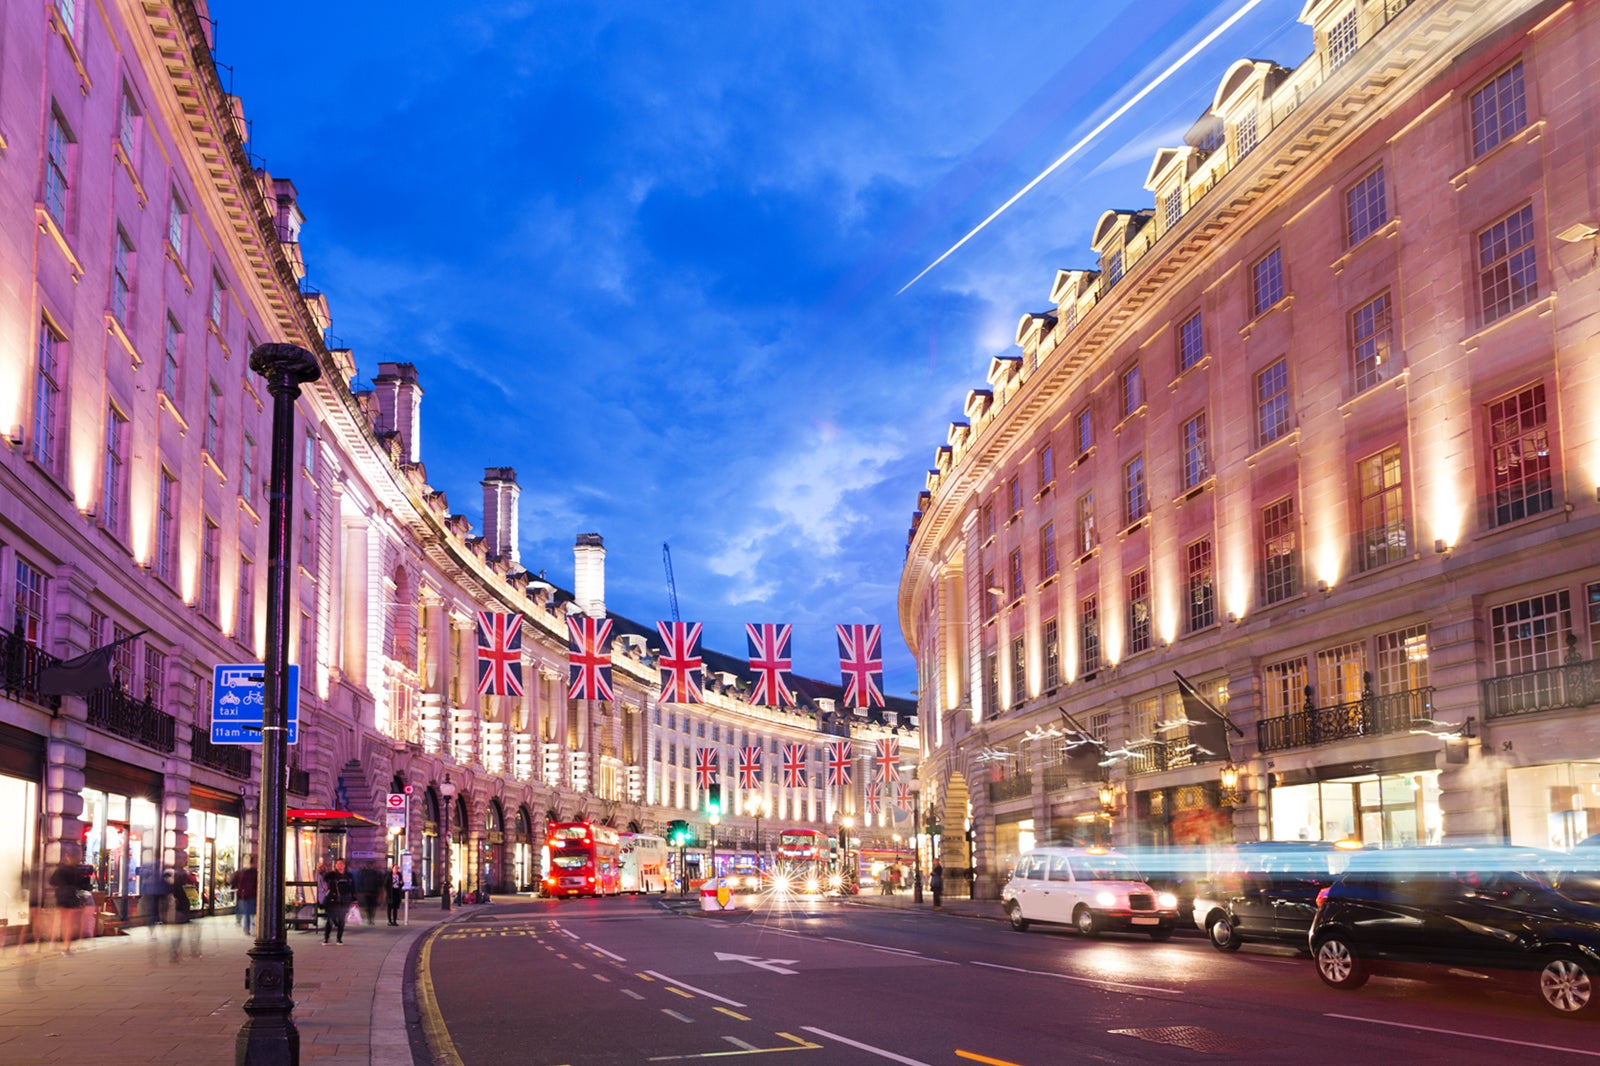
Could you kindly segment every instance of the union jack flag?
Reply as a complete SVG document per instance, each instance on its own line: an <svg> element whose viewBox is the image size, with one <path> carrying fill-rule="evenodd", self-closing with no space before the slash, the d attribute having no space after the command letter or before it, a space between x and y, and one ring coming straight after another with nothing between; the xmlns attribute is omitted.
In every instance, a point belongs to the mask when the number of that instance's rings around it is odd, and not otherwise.
<svg viewBox="0 0 1600 1066"><path fill-rule="evenodd" d="M697 786L700 790L709 788L717 782L719 771L718 750L713 747L698 747L696 751L696 774Z"/></svg>
<svg viewBox="0 0 1600 1066"><path fill-rule="evenodd" d="M612 620L569 616L567 620L569 631L569 699L612 700L610 637L612 626Z"/></svg>
<svg viewBox="0 0 1600 1066"><path fill-rule="evenodd" d="M840 624L836 626L844 692L843 702L848 706L861 708L885 706L881 685L883 666L880 649L881 627L877 625L850 625Z"/></svg>
<svg viewBox="0 0 1600 1066"><path fill-rule="evenodd" d="M795 707L796 699L787 682L787 674L792 668L789 647L791 625L746 624L750 666L755 675L755 684L750 699L752 705Z"/></svg>
<svg viewBox="0 0 1600 1066"><path fill-rule="evenodd" d="M790 788L802 788L806 786L806 747L802 744L782 744L784 786Z"/></svg>
<svg viewBox="0 0 1600 1066"><path fill-rule="evenodd" d="M913 804L911 791L908 783L901 782L897 787L896 800L897 806L902 810L910 810Z"/></svg>
<svg viewBox="0 0 1600 1066"><path fill-rule="evenodd" d="M880 811L882 804L881 785L874 783L868 786L866 790L866 801L867 809L874 814Z"/></svg>
<svg viewBox="0 0 1600 1066"><path fill-rule="evenodd" d="M851 782L852 745L850 741L829 742L826 747L827 754L828 786L848 786Z"/></svg>
<svg viewBox="0 0 1600 1066"><path fill-rule="evenodd" d="M523 692L521 653L521 615L514 614L477 611L476 646L478 673L477 693L484 694L522 696Z"/></svg>
<svg viewBox="0 0 1600 1066"><path fill-rule="evenodd" d="M898 739L890 738L876 741L876 753L873 761L878 766L877 779L881 781L898 780Z"/></svg>
<svg viewBox="0 0 1600 1066"><path fill-rule="evenodd" d="M703 673L703 659L699 651L702 623L658 622L658 631L663 642L663 648L657 661L663 679L660 702L686 704L698 704L703 702L701 684Z"/></svg>
<svg viewBox="0 0 1600 1066"><path fill-rule="evenodd" d="M758 745L743 746L739 753L738 772L740 788L744 790L757 790L760 786L762 775L762 748Z"/></svg>

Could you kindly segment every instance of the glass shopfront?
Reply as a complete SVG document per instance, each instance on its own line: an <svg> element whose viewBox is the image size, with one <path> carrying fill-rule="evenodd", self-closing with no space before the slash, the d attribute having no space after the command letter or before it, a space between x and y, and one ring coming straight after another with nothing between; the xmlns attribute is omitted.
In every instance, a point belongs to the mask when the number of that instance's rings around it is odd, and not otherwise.
<svg viewBox="0 0 1600 1066"><path fill-rule="evenodd" d="M1222 804L1219 786L1214 781L1135 793L1137 843L1152 846L1228 844L1234 842L1233 808Z"/></svg>
<svg viewBox="0 0 1600 1066"><path fill-rule="evenodd" d="M160 812L157 803L148 798L89 788L82 792L84 808L81 818L84 828L83 862L92 869L92 885L96 903L103 911L114 913L124 921L136 916L139 898L147 879L162 879Z"/></svg>
<svg viewBox="0 0 1600 1066"><path fill-rule="evenodd" d="M520 891L536 890L538 874L534 864L536 853L533 847L533 836L530 817L525 807L517 810L515 835L512 849L513 875L516 889Z"/></svg>
<svg viewBox="0 0 1600 1066"><path fill-rule="evenodd" d="M1545 848L1568 849L1600 833L1600 761L1586 761L1511 768L1506 773L1509 842L1516 845Z"/></svg>
<svg viewBox="0 0 1600 1066"><path fill-rule="evenodd" d="M11 826L9 830L0 828L0 942L11 941L14 929L27 929L30 915L30 898L38 878L33 866L36 855L38 814L38 785L33 781L0 774L0 827Z"/></svg>
<svg viewBox="0 0 1600 1066"><path fill-rule="evenodd" d="M240 842L240 819L236 816L192 809L189 816L189 872L192 885L196 887L202 912L208 914L231 910L236 902L232 881L239 864Z"/></svg>
<svg viewBox="0 0 1600 1066"><path fill-rule="evenodd" d="M1332 767L1277 775L1270 793L1271 839L1324 841L1357 840L1368 846L1436 845L1441 842L1442 820L1439 803L1439 773L1436 769L1398 769L1352 774ZM1320 779L1295 781L1295 777L1313 776Z"/></svg>

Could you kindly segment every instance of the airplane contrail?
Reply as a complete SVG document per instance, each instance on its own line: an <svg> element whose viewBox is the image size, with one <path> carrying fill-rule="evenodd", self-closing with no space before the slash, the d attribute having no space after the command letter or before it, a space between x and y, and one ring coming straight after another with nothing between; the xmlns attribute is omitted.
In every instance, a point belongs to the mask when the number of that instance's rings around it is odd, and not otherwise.
<svg viewBox="0 0 1600 1066"><path fill-rule="evenodd" d="M1052 173L1079 152L1114 122L1179 70L1217 38L1262 2L1262 0L1247 0L1232 15L1176 60L995 210L986 218L903 286L895 295L902 294L970 240Z"/></svg>

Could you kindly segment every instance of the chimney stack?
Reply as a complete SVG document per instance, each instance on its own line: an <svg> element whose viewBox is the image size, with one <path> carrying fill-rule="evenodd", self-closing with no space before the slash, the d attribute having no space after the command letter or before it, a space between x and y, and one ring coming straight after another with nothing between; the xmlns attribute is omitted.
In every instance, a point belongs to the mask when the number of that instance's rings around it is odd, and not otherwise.
<svg viewBox="0 0 1600 1066"><path fill-rule="evenodd" d="M606 615L604 584L604 569L605 551L602 538L599 534L590 533L577 535L575 549L574 600L585 614L593 618L602 618Z"/></svg>
<svg viewBox="0 0 1600 1066"><path fill-rule="evenodd" d="M375 429L380 434L393 433L399 435L402 462L415 463L420 462L420 405L422 394L416 367L409 363L380 362L378 376L375 381L378 415Z"/></svg>
<svg viewBox="0 0 1600 1066"><path fill-rule="evenodd" d="M485 542L490 555L509 559L512 563L520 565L518 542L518 517L517 508L520 492L514 467L486 468L483 482L483 526Z"/></svg>

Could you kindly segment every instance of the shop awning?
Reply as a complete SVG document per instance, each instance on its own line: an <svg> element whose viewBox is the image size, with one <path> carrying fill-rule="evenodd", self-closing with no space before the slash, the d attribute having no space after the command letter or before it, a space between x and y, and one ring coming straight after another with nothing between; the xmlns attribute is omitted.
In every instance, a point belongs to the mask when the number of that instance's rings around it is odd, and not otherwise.
<svg viewBox="0 0 1600 1066"><path fill-rule="evenodd" d="M350 811L327 809L287 809L287 825L326 830L340 830L369 827L376 828L379 824L370 819Z"/></svg>

